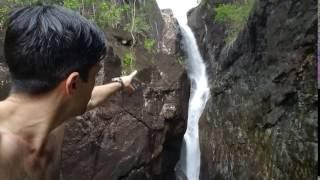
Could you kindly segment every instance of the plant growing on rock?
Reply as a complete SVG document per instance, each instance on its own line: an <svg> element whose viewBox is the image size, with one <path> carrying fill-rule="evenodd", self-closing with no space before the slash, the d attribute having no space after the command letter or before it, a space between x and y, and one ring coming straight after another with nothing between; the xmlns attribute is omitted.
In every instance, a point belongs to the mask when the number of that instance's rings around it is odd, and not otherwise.
<svg viewBox="0 0 320 180"><path fill-rule="evenodd" d="M236 38L238 34L243 28L246 23L249 16L254 3L254 0L244 0L244 1L240 3L226 4L222 4L215 8L216 16L215 14L214 20L219 23L222 23L227 25L227 36L225 40L226 44L232 41Z"/></svg>
<svg viewBox="0 0 320 180"><path fill-rule="evenodd" d="M151 27L147 21L144 16L139 16L135 17L135 18L134 22L132 21L125 26L124 30L126 31L130 31L130 28L133 27L132 30L133 28L132 32L134 33L143 34L148 32L151 28Z"/></svg>
<svg viewBox="0 0 320 180"><path fill-rule="evenodd" d="M177 63L181 65L185 64L184 63L183 57L182 56L178 56L177 59Z"/></svg>
<svg viewBox="0 0 320 180"><path fill-rule="evenodd" d="M98 12L95 18L95 21L101 26L110 26L114 28L116 28L120 23L125 12L126 13L129 9L129 5L125 4L124 5L120 5L114 4L110 2L102 2L99 6Z"/></svg>
<svg viewBox="0 0 320 180"><path fill-rule="evenodd" d="M64 7L74 10L79 10L80 4L78 0L64 0Z"/></svg>
<svg viewBox="0 0 320 180"><path fill-rule="evenodd" d="M4 23L7 16L7 15L11 9L18 7L34 5L39 4L50 4L61 5L64 3L63 0L0 0L0 31L3 30ZM77 0L64 0L68 2L67 6L71 6L73 9L77 2L79 4Z"/></svg>
<svg viewBox="0 0 320 180"><path fill-rule="evenodd" d="M6 18L7 13L9 12L9 8L5 6L4 7L0 7L0 31L3 30L4 23Z"/></svg>
<svg viewBox="0 0 320 180"><path fill-rule="evenodd" d="M146 39L144 40L144 44L143 44L145 49L150 53L155 53L156 50L155 49L156 41L153 39Z"/></svg>
<svg viewBox="0 0 320 180"><path fill-rule="evenodd" d="M136 42L136 35L138 34L143 36L146 37L146 34L150 31L151 27L148 22L144 15L142 15L138 16L134 15L131 21L125 25L124 30L125 31L130 32L130 33L132 37L133 41L132 45L134 45Z"/></svg>
<svg viewBox="0 0 320 180"><path fill-rule="evenodd" d="M123 59L122 64L122 74L125 75L133 71L134 67L135 59L136 59L135 55L133 51L128 51L130 52L126 52Z"/></svg>
<svg viewBox="0 0 320 180"><path fill-rule="evenodd" d="M119 4L109 1L105 0L101 1L91 0L64 0L64 6L73 10L79 11L79 13L91 20L97 23L99 26L104 27L108 27L117 28L126 12L128 12L129 8L130 8L128 4Z"/></svg>
<svg viewBox="0 0 320 180"><path fill-rule="evenodd" d="M15 7L23 6L35 4L40 2L42 1L36 0L0 0L0 30L3 30L3 28L5 21L6 17L10 10L11 9Z"/></svg>

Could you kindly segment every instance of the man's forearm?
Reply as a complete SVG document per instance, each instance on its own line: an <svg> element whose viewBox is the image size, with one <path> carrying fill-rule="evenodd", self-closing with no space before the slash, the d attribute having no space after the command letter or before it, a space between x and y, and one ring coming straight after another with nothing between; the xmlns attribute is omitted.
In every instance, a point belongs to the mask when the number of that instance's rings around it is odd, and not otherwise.
<svg viewBox="0 0 320 180"><path fill-rule="evenodd" d="M121 88L121 84L117 82L113 82L105 85L95 86L92 92L91 98L87 106L87 110L90 110L100 105L110 96Z"/></svg>

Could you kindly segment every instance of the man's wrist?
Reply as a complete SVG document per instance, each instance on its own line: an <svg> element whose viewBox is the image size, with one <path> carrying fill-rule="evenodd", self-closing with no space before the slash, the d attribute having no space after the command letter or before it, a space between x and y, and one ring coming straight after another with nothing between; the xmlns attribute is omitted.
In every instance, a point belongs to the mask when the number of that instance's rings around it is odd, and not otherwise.
<svg viewBox="0 0 320 180"><path fill-rule="evenodd" d="M114 78L113 77L112 82L118 83L120 85L121 91L124 87L124 84L122 79L120 78Z"/></svg>

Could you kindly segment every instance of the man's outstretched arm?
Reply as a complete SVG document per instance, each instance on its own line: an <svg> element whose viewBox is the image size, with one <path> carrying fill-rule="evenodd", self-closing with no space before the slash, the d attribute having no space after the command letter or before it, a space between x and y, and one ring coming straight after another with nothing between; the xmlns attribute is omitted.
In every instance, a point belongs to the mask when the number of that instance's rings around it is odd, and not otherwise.
<svg viewBox="0 0 320 180"><path fill-rule="evenodd" d="M121 79L123 83L124 84L122 84L119 82L114 82L107 84L94 87L91 97L87 106L87 111L91 110L91 109L95 108L100 105L110 96L114 93L121 89L122 85L123 87L124 89L133 90L133 88L131 84L132 80L137 73L137 71L135 71L133 72L127 76L123 76L118 79Z"/></svg>

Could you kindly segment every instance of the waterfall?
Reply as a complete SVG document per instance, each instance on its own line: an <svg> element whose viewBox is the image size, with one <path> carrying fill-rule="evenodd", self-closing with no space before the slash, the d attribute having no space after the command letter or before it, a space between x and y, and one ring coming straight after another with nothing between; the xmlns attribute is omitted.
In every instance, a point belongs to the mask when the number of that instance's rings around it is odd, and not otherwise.
<svg viewBox="0 0 320 180"><path fill-rule="evenodd" d="M197 44L193 34L189 26L179 25L182 27L182 31L184 39L184 45L186 52L188 56L187 62L187 66L188 76L191 82L191 90L189 102L188 117L187 128L184 137L183 147L181 157L181 167L188 180L199 180L200 164L200 155L199 134L198 123L201 115L205 107L209 95L209 91L208 84L205 67L203 60L199 52Z"/></svg>
<svg viewBox="0 0 320 180"><path fill-rule="evenodd" d="M187 55L187 60L186 60L188 76L191 82L191 90L189 102L188 113L188 118L187 127L186 131L184 135L184 141L182 147L180 160L179 165L181 170L187 178L189 180L198 180L200 172L200 155L199 134L198 123L201 115L204 109L209 96L209 92L208 81L206 73L206 68L200 53L193 33L191 29L187 24L187 11L196 6L197 4L197 0L157 0L158 4L161 9L168 8L172 9L174 15L177 19L179 23L182 32L183 42L183 47Z"/></svg>

